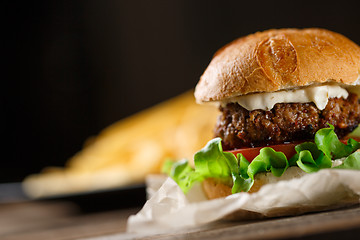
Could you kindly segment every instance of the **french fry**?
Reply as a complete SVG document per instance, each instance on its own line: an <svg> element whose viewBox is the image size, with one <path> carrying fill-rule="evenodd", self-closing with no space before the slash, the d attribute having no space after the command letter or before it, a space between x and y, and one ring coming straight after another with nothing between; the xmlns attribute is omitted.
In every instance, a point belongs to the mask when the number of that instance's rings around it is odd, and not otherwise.
<svg viewBox="0 0 360 240"><path fill-rule="evenodd" d="M213 135L212 131L218 111L214 106L200 105L196 104L191 90L181 95L115 123L103 130L98 136L90 138L86 141L83 149L68 160L64 168L45 168L41 173L32 175L26 178L23 184L26 191L29 195L35 198L53 195L66 194L74 192L80 192L117 187L135 183L144 182L145 176L152 173L159 173L164 160L170 158L176 160L186 157L191 161L194 153L203 146Z"/></svg>

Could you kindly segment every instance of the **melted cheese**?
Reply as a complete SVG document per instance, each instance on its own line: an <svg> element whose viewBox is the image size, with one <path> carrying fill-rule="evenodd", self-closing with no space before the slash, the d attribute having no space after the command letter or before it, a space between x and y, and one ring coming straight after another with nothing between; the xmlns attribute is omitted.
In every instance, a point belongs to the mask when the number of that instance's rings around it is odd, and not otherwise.
<svg viewBox="0 0 360 240"><path fill-rule="evenodd" d="M221 103L225 106L227 103L236 102L240 105L246 109L250 111L258 109L265 110L269 110L273 108L276 103L303 103L312 102L316 105L318 109L322 110L326 107L329 98L341 98L339 97L347 98L349 94L346 89L338 85L332 84L327 84L329 85L312 86L304 88L291 90L284 90L275 92L265 93L258 93L235 97L226 100Z"/></svg>

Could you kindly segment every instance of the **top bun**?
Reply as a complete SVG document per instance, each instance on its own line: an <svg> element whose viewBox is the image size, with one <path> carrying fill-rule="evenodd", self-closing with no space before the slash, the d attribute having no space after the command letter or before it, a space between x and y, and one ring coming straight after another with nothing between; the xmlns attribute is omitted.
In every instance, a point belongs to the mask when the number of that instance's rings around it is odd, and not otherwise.
<svg viewBox="0 0 360 240"><path fill-rule="evenodd" d="M360 47L343 35L322 29L309 28L311 29L282 29L259 32L236 40L217 51L201 78L195 89L195 97L198 102L220 101L231 97L260 92L270 92L329 82L335 82L350 85L355 83L358 78L360 70Z"/></svg>

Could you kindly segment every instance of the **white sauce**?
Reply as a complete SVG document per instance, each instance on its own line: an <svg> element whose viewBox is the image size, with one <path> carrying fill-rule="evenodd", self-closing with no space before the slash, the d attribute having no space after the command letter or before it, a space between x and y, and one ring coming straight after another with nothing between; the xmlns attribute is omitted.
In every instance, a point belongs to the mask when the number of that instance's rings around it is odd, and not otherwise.
<svg viewBox="0 0 360 240"><path fill-rule="evenodd" d="M246 109L250 111L258 109L265 110L269 110L273 108L276 103L301 103L312 102L316 105L318 109L322 110L326 107L329 98L341 98L339 97L347 98L349 94L347 90L338 85L332 84L326 84L328 85L312 86L308 87L299 89L289 90L283 90L275 92L265 93L258 93L235 97L234 97L221 102L225 105L231 102L236 102L240 105Z"/></svg>
<svg viewBox="0 0 360 240"><path fill-rule="evenodd" d="M339 165L343 164L343 163L346 158L339 158L341 159L332 160L332 168L335 167L339 166Z"/></svg>

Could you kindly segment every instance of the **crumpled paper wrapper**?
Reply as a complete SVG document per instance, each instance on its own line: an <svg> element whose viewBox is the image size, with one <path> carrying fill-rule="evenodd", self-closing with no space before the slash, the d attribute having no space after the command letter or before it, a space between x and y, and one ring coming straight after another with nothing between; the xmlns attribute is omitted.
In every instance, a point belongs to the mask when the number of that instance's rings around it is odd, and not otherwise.
<svg viewBox="0 0 360 240"><path fill-rule="evenodd" d="M224 219L239 220L245 220L261 218L294 215L314 211L326 210L360 203L360 171L350 170L345 170L325 169L316 173L304 175L303 177L286 181L280 181L276 183L263 186L258 192L252 194L246 193L239 193L231 195L225 198L221 198L212 200L207 200L203 192L200 184L196 185L185 195L174 181L170 178L165 178L161 176L154 176L149 178L147 183L148 189L148 193L151 197L137 214L129 217L128 221L127 230L130 233L140 233L155 234L167 232L184 228L198 227L205 224Z"/></svg>

